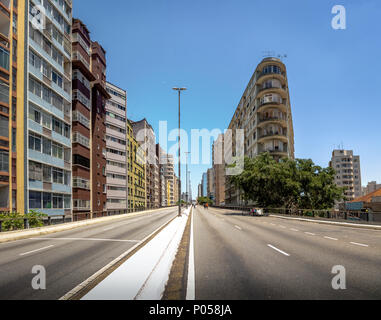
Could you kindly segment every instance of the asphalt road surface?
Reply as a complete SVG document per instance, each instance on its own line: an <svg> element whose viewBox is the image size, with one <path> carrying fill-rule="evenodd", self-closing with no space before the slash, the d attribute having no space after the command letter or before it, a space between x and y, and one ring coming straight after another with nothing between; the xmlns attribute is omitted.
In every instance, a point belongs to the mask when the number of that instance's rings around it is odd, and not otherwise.
<svg viewBox="0 0 381 320"><path fill-rule="evenodd" d="M233 300L306 299L310 300L321 299L381 299L381 231L376 231L287 220L270 217L259 217L243 216L239 213L226 210L198 207L194 212L194 234L195 292L196 300ZM345 290L333 290L332 281L337 274L332 273L333 266L343 266L345 270Z"/></svg>
<svg viewBox="0 0 381 320"><path fill-rule="evenodd" d="M166 210L148 213L140 216L128 218L116 221L103 223L29 239L0 244L0 300L57 300L139 242L167 222L177 214L177 208L170 208ZM32 285L32 280L35 276L32 272L32 268L37 265L45 266L46 272L46 290L33 290Z"/></svg>

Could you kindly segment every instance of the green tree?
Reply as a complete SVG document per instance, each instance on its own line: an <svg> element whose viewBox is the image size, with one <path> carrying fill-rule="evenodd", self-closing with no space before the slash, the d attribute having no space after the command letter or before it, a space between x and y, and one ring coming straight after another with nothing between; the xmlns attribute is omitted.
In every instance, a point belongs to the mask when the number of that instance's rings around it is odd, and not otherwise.
<svg viewBox="0 0 381 320"><path fill-rule="evenodd" d="M199 197L197 200L197 202L201 205L203 205L207 203L210 205L214 204L213 203L213 201L208 197Z"/></svg>
<svg viewBox="0 0 381 320"><path fill-rule="evenodd" d="M252 201L261 207L268 208L282 207L289 208L322 209L328 209L333 207L336 200L343 200L343 189L336 186L334 182L335 171L331 168L322 168L314 164L312 160L296 159L298 160L282 159L278 162L273 159L269 153L264 153L253 159L247 158L245 160L244 170L240 175L230 177L230 182L242 191L244 200L248 200Z"/></svg>

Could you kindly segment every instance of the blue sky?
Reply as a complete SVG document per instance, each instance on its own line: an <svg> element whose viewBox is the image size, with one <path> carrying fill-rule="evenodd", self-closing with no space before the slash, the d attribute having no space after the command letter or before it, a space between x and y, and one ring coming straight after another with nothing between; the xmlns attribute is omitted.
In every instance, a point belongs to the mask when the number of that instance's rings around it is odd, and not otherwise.
<svg viewBox="0 0 381 320"><path fill-rule="evenodd" d="M128 117L133 120L147 119L157 132L161 120L168 121L169 130L177 128L177 95L170 89L174 86L185 86L189 88L182 100L182 127L186 130L207 128L224 130L228 125L246 86L265 51L272 51L278 54L288 54L285 62L287 66L294 124L296 158L310 158L322 166L328 166L332 150L342 144L361 156L363 186L374 179L381 183L381 136L380 132L381 104L379 97L381 68L380 56L381 50L379 18L381 6L380 0L274 0L270 1L250 0L193 0L189 1L161 0L109 0L106 6L104 0L74 0L74 16L80 18L90 28L92 39L100 42L107 51L108 66L107 73L108 80L128 91ZM331 28L332 8L336 4L345 5L347 16L347 30L335 30ZM207 166L191 166L193 195L197 192L197 186Z"/></svg>

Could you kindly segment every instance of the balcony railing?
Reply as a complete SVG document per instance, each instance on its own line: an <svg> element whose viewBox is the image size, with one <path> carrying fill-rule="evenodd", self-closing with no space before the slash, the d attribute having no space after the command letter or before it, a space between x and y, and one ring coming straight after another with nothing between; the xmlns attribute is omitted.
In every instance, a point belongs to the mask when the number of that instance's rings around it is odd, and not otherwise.
<svg viewBox="0 0 381 320"><path fill-rule="evenodd" d="M286 133L278 132L268 132L270 133L261 134L257 137L260 139L270 137L276 136L280 136L287 137L287 134Z"/></svg>
<svg viewBox="0 0 381 320"><path fill-rule="evenodd" d="M269 117L265 118L260 118L258 123L270 122L273 121L286 121L286 119L281 117Z"/></svg>

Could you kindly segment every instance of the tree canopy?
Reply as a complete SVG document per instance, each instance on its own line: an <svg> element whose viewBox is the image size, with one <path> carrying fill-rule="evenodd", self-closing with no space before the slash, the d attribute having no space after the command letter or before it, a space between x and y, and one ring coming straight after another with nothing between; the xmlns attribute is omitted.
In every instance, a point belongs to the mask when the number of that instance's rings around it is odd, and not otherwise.
<svg viewBox="0 0 381 320"><path fill-rule="evenodd" d="M197 202L201 205L203 205L207 203L210 205L214 204L213 203L213 201L208 197L199 197L198 199L197 197Z"/></svg>
<svg viewBox="0 0 381 320"><path fill-rule="evenodd" d="M245 158L245 164L244 171L239 175L230 177L229 180L233 185L243 191L243 200L252 201L262 208L279 208L322 209L330 209L334 207L335 201L339 201L344 199L344 189L337 186L334 181L335 173L334 169L330 168L323 168L314 164L312 160L300 159L293 160L289 159L282 159L278 162L273 159L269 153L264 153L255 158Z"/></svg>

